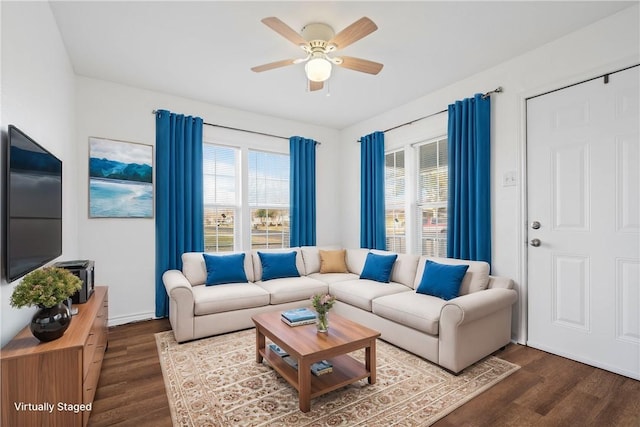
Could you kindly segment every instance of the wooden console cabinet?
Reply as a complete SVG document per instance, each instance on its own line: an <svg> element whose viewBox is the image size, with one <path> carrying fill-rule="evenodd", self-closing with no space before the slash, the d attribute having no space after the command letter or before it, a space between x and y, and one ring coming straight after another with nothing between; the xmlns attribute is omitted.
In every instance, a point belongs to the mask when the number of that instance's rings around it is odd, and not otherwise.
<svg viewBox="0 0 640 427"><path fill-rule="evenodd" d="M107 346L108 296L108 287L96 287L93 295L87 303L74 305L78 308L78 314L72 318L70 326L62 337L50 342L41 342L32 335L28 326L21 331L0 351L1 369L1 426L45 426L56 427L83 426L87 424L99 377L103 358Z"/></svg>

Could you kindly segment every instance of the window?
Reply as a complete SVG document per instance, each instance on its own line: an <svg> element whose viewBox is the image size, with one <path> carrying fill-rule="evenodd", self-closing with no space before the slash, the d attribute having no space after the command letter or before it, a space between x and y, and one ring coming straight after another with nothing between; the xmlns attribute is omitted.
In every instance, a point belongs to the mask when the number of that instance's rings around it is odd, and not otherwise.
<svg viewBox="0 0 640 427"><path fill-rule="evenodd" d="M239 200L238 181L239 149L210 144L203 144L203 180L204 202L204 228L205 252L215 252L234 251L236 242L236 218L240 218L238 214Z"/></svg>
<svg viewBox="0 0 640 427"><path fill-rule="evenodd" d="M385 210L386 240L387 250L402 253L406 253L405 208L405 157L404 150L399 150L385 155Z"/></svg>
<svg viewBox="0 0 640 427"><path fill-rule="evenodd" d="M418 163L418 194L417 201L419 214L420 232L421 237L420 250L423 255L446 257L447 249L447 213L448 191L448 138L442 138L419 146Z"/></svg>
<svg viewBox="0 0 640 427"><path fill-rule="evenodd" d="M221 252L247 249L274 248L289 247L289 155L278 153L204 143L203 150L204 223L205 252Z"/></svg>
<svg viewBox="0 0 640 427"><path fill-rule="evenodd" d="M277 247L278 248L289 247L289 159L288 155L259 151L249 150L248 159L249 168L248 175L249 184L248 197L248 204L251 210L251 249Z"/></svg>

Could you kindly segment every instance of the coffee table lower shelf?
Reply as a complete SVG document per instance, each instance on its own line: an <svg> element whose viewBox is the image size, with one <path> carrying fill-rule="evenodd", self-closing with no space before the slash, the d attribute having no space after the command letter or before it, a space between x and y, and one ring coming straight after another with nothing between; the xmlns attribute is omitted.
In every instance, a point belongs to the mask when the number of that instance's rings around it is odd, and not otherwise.
<svg viewBox="0 0 640 427"><path fill-rule="evenodd" d="M333 372L318 376L311 373L310 398L314 398L366 378L370 378L371 374L362 363L348 355L340 355L327 359L333 364ZM260 349L260 353L272 368L277 372L293 387L300 393L300 388L298 382L298 370L293 368L278 355L268 348L264 349Z"/></svg>

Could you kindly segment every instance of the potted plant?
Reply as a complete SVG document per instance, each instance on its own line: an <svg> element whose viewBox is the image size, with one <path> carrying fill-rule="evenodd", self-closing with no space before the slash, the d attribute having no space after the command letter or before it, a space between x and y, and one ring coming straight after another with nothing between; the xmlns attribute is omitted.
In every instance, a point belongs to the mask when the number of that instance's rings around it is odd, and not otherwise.
<svg viewBox="0 0 640 427"><path fill-rule="evenodd" d="M28 306L38 306L39 310L34 314L30 326L31 331L35 337L42 341L51 341L61 337L68 327L71 321L71 314L68 307L63 303L82 287L82 281L68 270L56 267L44 267L27 274L15 288L10 299L10 306L17 308Z"/></svg>

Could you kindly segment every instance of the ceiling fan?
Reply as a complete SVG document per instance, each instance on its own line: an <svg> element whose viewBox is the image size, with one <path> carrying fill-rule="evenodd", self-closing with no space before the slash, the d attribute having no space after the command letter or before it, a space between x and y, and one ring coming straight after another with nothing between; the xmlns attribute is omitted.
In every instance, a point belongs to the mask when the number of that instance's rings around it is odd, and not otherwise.
<svg viewBox="0 0 640 427"><path fill-rule="evenodd" d="M261 20L267 26L308 53L304 58L282 60L250 68L255 72L261 72L290 65L305 63L305 72L309 81L309 90L314 91L322 89L325 81L330 77L333 64L349 69L375 75L383 68L383 64L364 59L346 56L328 56L335 52L348 46L377 30L376 24L367 17L363 17L336 34L329 25L322 23L312 23L305 26L299 34L281 20L275 17L268 17Z"/></svg>

